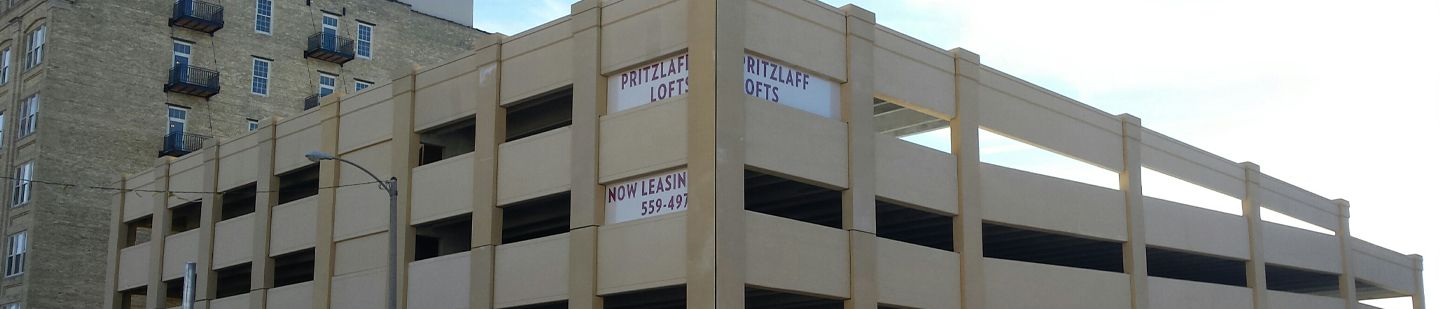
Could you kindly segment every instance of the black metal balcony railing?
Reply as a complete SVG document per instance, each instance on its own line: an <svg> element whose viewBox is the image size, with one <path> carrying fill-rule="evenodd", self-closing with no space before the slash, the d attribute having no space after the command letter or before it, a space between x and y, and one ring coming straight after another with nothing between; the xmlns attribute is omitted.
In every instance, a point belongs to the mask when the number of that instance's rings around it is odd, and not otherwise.
<svg viewBox="0 0 1440 309"><path fill-rule="evenodd" d="M216 94L220 91L219 75L217 71L207 69L188 65L176 65L171 69L167 83L165 86L165 91L185 94L208 98Z"/></svg>
<svg viewBox="0 0 1440 309"><path fill-rule="evenodd" d="M310 36L308 40L307 48L305 52L305 57L313 58L339 64L343 64L354 59L354 40L343 36L321 32Z"/></svg>
<svg viewBox="0 0 1440 309"><path fill-rule="evenodd" d="M174 4L172 16L169 21L171 25L211 34L219 30L224 27L224 10L223 6L217 4L194 0L179 0Z"/></svg>
<svg viewBox="0 0 1440 309"><path fill-rule="evenodd" d="M303 110L308 110L319 106L319 101L321 96L317 94L306 97L303 102Z"/></svg>
<svg viewBox="0 0 1440 309"><path fill-rule="evenodd" d="M179 157L201 149L205 141L211 138L208 136L188 133L172 132L165 136L161 150L159 152L159 156L170 156Z"/></svg>

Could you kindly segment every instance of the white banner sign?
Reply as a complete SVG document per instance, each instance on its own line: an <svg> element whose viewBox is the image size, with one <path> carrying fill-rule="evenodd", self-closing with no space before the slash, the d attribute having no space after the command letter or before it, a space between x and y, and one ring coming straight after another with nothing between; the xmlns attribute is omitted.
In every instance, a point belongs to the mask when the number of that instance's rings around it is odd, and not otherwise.
<svg viewBox="0 0 1440 309"><path fill-rule="evenodd" d="M744 63L744 86L746 94L769 101L799 109L830 118L837 118L838 112L839 85L835 83L763 58L746 55Z"/></svg>
<svg viewBox="0 0 1440 309"><path fill-rule="evenodd" d="M688 90L688 54L682 54L609 77L608 111L612 113L629 109L653 102L685 94Z"/></svg>
<svg viewBox="0 0 1440 309"><path fill-rule="evenodd" d="M746 55L744 61L744 90L746 94L768 101L781 104L830 118L838 117L839 84L760 57ZM685 94L689 89L688 54L681 54L608 77L608 111L613 113Z"/></svg>
<svg viewBox="0 0 1440 309"><path fill-rule="evenodd" d="M681 170L622 183L614 184L606 186L606 223L610 224L623 222L686 210L688 204L687 171Z"/></svg>

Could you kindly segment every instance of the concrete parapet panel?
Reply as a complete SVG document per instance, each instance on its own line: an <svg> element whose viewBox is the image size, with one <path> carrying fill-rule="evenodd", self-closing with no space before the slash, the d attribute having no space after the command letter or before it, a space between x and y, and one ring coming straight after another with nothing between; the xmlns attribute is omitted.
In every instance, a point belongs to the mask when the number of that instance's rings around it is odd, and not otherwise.
<svg viewBox="0 0 1440 309"><path fill-rule="evenodd" d="M1126 237L1123 194L1119 191L983 163L980 167L982 215L984 219L1000 222L1107 239L1123 241Z"/></svg>
<svg viewBox="0 0 1440 309"><path fill-rule="evenodd" d="M601 226L599 232L599 245L597 262L599 294L603 295L685 283L685 228L685 212L663 216Z"/></svg>
<svg viewBox="0 0 1440 309"><path fill-rule="evenodd" d="M409 263L407 308L469 308L469 296L471 292L470 277L470 253L469 251Z"/></svg>
<svg viewBox="0 0 1440 309"><path fill-rule="evenodd" d="M602 15L603 30L600 35L600 41L603 48L600 53L601 72L613 72L681 50L686 47L686 36L687 30L685 1L673 0L626 0L606 6Z"/></svg>
<svg viewBox="0 0 1440 309"><path fill-rule="evenodd" d="M1265 246L1265 259L1267 263L1271 263L1331 273L1341 273L1340 249L1338 240L1333 236L1264 221L1262 234L1264 238L1262 242Z"/></svg>
<svg viewBox="0 0 1440 309"><path fill-rule="evenodd" d="M957 186L956 161L953 155L916 144L883 134L875 134L876 197L882 197L948 214L958 214L958 194L954 191Z"/></svg>
<svg viewBox="0 0 1440 309"><path fill-rule="evenodd" d="M318 201L317 196L311 196L282 205L276 206L272 212L270 248L271 257L315 246L317 206Z"/></svg>
<svg viewBox="0 0 1440 309"><path fill-rule="evenodd" d="M1269 309L1340 309L1345 308L1343 299L1332 297L1276 291L1267 291Z"/></svg>
<svg viewBox="0 0 1440 309"><path fill-rule="evenodd" d="M343 153L390 139L394 111L393 102L386 100L368 105L347 113L343 113L339 118L338 147L340 153ZM342 107L347 105L350 101L342 101Z"/></svg>
<svg viewBox="0 0 1440 309"><path fill-rule="evenodd" d="M372 270L354 273L333 277L330 290L331 308L362 309L384 309L386 294L386 268L378 268Z"/></svg>
<svg viewBox="0 0 1440 309"><path fill-rule="evenodd" d="M306 282L269 289L265 296L265 309L312 309L313 297L313 282Z"/></svg>
<svg viewBox="0 0 1440 309"><path fill-rule="evenodd" d="M195 229L168 236L165 241L164 262L161 281L183 277L185 265L188 262L197 262L196 257L199 251L199 229Z"/></svg>
<svg viewBox="0 0 1440 309"><path fill-rule="evenodd" d="M496 253L495 272L495 307L501 308L548 302L567 299L569 280L568 260L570 235L566 233L498 246Z"/></svg>
<svg viewBox="0 0 1440 309"><path fill-rule="evenodd" d="M469 212L474 209L472 190L476 189L474 185L474 153L472 152L415 168L412 174L411 225L449 217Z"/></svg>
<svg viewBox="0 0 1440 309"><path fill-rule="evenodd" d="M748 211L745 215L745 247L746 284L786 291L792 291L841 298L849 297L849 237L844 230Z"/></svg>
<svg viewBox="0 0 1440 309"><path fill-rule="evenodd" d="M1146 230L1146 242L1150 244L1244 260L1249 258L1249 249L1247 227L1243 217L1154 198L1144 199Z"/></svg>
<svg viewBox="0 0 1440 309"><path fill-rule="evenodd" d="M499 148L499 158L497 200L502 205L566 191L570 187L571 127L564 127L502 144Z"/></svg>
<svg viewBox="0 0 1440 309"><path fill-rule="evenodd" d="M837 188L845 188L848 183L848 169L847 132L845 123L746 95L744 148L746 163L758 168L796 177L809 182L822 184Z"/></svg>
<svg viewBox="0 0 1440 309"><path fill-rule="evenodd" d="M639 107L602 117L600 121L599 172L600 182L609 182L672 167L683 165L686 159L687 130L685 122L688 104L684 95L670 100L655 102Z"/></svg>
<svg viewBox="0 0 1440 309"><path fill-rule="evenodd" d="M877 278L875 285L878 289L879 303L917 308L960 308L960 295L954 292L960 289L960 258L957 253L930 248L882 238L878 239L877 254Z"/></svg>
<svg viewBox="0 0 1440 309"><path fill-rule="evenodd" d="M1126 274L996 259L984 258L986 280L984 289L989 309L1070 308L1101 309L1130 308L1129 286L1129 278Z"/></svg>
<svg viewBox="0 0 1440 309"><path fill-rule="evenodd" d="M250 261L253 256L253 246L245 245L253 243L255 223L254 222L256 214L252 213L219 222L215 225L215 245L213 259L214 269L220 269Z"/></svg>
<svg viewBox="0 0 1440 309"><path fill-rule="evenodd" d="M151 252L150 246L153 244L148 242L124 248L120 250L119 266L117 282L117 290L126 290L137 287L145 286L148 282L149 268Z"/></svg>
<svg viewBox="0 0 1440 309"><path fill-rule="evenodd" d="M1252 290L1248 288L1158 277L1148 277L1151 308L1180 309L1220 309L1249 308L1252 304Z"/></svg>
<svg viewBox="0 0 1440 309"><path fill-rule="evenodd" d="M846 60L845 17L838 12L825 9L815 3L804 1L749 1L746 10L745 48L760 54L839 81L846 80ZM807 48L794 48L798 46L804 46Z"/></svg>

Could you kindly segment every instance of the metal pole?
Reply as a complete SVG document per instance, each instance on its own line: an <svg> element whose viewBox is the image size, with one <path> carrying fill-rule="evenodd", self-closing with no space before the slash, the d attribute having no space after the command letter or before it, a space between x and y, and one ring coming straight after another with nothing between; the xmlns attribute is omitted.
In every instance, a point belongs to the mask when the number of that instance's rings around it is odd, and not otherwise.
<svg viewBox="0 0 1440 309"><path fill-rule="evenodd" d="M196 262L188 262L185 264L184 285L182 299L182 309L194 309L195 295L196 267Z"/></svg>
<svg viewBox="0 0 1440 309"><path fill-rule="evenodd" d="M388 309L397 309L397 304L398 300L397 295L398 282L397 273L398 264L397 251L397 237L398 231L397 202L398 198L397 179L393 177L387 181L386 189L389 196L389 244L389 253L388 257L389 261L387 286L388 300Z"/></svg>

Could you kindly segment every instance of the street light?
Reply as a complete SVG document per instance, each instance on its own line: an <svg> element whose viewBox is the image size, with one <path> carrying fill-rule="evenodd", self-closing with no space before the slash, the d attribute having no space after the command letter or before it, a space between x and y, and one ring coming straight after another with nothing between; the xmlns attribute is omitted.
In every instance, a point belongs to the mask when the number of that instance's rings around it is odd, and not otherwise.
<svg viewBox="0 0 1440 309"><path fill-rule="evenodd" d="M306 159L317 163L323 160L333 160L345 163L360 169L379 183L379 188L387 192L389 199L389 248L387 276L387 309L397 309L397 266L397 203L398 195L396 178L392 177L388 180L382 180L363 167L355 163L315 149L305 154Z"/></svg>

